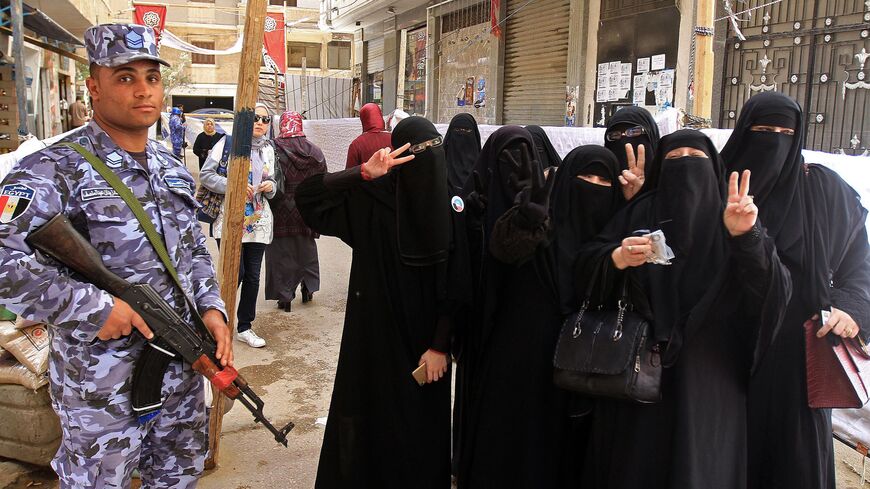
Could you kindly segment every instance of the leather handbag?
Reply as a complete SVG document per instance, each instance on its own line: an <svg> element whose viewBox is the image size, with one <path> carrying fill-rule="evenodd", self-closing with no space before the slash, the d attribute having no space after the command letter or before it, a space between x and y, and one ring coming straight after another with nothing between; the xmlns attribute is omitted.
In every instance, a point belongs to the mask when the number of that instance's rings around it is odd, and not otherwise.
<svg viewBox="0 0 870 489"><path fill-rule="evenodd" d="M195 200L199 203L200 207L197 211L197 220L210 224L214 223L220 213L224 199L224 194L219 194L208 189L200 183L195 196ZM230 153L232 146L232 139L230 135L225 135L224 141L223 151L216 170L216 174L226 177Z"/></svg>
<svg viewBox="0 0 870 489"><path fill-rule="evenodd" d="M598 309L590 308L590 299L595 280L592 278L585 301L579 310L565 319L559 337L554 358L554 382L557 387L591 396L627 400L643 403L654 403L660 401L662 368L660 347L652 338L652 330L647 320L634 311L628 298L628 278L624 280L617 310Z"/></svg>
<svg viewBox="0 0 870 489"><path fill-rule="evenodd" d="M860 337L852 338L844 338L831 334L819 338L815 335L821 327L820 320L809 320L804 323L805 335L808 403L810 408L862 408L870 399L870 356Z"/></svg>

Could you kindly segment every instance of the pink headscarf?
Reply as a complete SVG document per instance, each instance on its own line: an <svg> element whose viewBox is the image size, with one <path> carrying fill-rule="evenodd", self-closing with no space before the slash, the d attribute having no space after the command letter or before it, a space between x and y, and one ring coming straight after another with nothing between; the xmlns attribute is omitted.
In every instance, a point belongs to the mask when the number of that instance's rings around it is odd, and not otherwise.
<svg viewBox="0 0 870 489"><path fill-rule="evenodd" d="M287 111L282 114L280 122L280 138L304 137L303 128L303 121L302 117L298 112L292 111Z"/></svg>

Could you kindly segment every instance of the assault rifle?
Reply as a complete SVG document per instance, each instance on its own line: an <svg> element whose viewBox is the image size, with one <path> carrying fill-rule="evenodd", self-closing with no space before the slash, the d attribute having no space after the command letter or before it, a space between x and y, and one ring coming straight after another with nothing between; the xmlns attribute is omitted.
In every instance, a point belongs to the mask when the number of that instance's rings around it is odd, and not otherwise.
<svg viewBox="0 0 870 489"><path fill-rule="evenodd" d="M190 311L192 323L183 319L149 284L131 284L106 268L98 251L77 231L63 214L58 214L27 237L26 242L32 247L51 256L99 288L123 300L141 316L155 335L143 351L134 369L132 388L132 408L143 422L156 416L162 405L162 382L170 361L178 357L191 364L194 370L207 378L215 388L231 399L237 400L253 414L255 421L263 424L274 436L276 441L287 447L287 435L295 425L291 422L279 430L268 421L263 412L264 402L256 395L242 376L231 366L221 368L215 356L217 344L193 306Z"/></svg>

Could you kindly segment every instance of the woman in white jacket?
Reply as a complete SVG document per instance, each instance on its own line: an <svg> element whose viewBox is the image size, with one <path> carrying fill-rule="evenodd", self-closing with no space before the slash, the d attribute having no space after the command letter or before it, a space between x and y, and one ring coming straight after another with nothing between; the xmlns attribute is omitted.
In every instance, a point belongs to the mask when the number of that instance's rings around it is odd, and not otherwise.
<svg viewBox="0 0 870 489"><path fill-rule="evenodd" d="M260 337L250 328L255 316L262 261L266 247L273 240L273 215L267 199L274 197L277 188L275 178L275 151L268 138L272 117L265 105L257 104L255 110L250 170L248 177L247 195L239 274L241 289L237 317L237 338L252 347L258 348L265 346L265 340ZM217 173L224 147L227 138L222 138L212 149L200 173L201 185L216 193L225 194L227 189L227 178ZM224 214L223 208L212 226L213 237L220 243Z"/></svg>

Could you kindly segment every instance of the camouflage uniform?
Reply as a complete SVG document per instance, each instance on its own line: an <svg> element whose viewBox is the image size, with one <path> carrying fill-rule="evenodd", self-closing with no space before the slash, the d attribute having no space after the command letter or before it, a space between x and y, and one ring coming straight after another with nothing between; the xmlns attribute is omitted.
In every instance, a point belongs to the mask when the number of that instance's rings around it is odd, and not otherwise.
<svg viewBox="0 0 870 489"><path fill-rule="evenodd" d="M170 130L170 137L173 149L173 154L181 158L182 156L185 132L185 127L181 115L181 110L173 107L169 122Z"/></svg>
<svg viewBox="0 0 870 489"><path fill-rule="evenodd" d="M112 296L81 280L42 255L35 255L25 242L27 235L58 213L64 213L98 250L108 269L128 281L149 283L179 311L186 310L186 303L127 205L85 159L68 147L52 146L23 159L0 184L0 294L9 309L26 318L49 323L51 336L50 373L52 400L63 430L62 443L52 464L63 487L128 487L132 470L138 467L145 487L193 487L202 470L207 447L207 422L202 379L186 363L172 362L163 381L163 410L153 419L141 425L132 411L130 396L133 366L146 342L138 332L117 340L101 341L95 337L113 309ZM146 142L147 170L113 142L94 120L65 138L84 146L107 164L134 193L164 239L185 291L202 313L209 309L224 311L204 237L195 215L194 181L184 166L156 141ZM150 28L113 25L93 27L86 35L89 52L110 56L119 49L105 31L116 36L133 33L132 53L124 51L106 63L114 63L118 57L131 61L141 54L134 46L141 45L142 30L154 40ZM92 40L102 41L98 48Z"/></svg>

